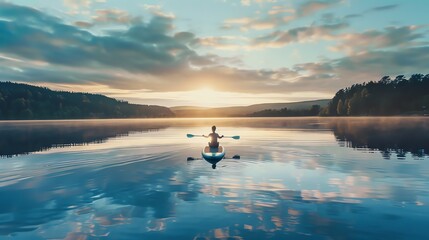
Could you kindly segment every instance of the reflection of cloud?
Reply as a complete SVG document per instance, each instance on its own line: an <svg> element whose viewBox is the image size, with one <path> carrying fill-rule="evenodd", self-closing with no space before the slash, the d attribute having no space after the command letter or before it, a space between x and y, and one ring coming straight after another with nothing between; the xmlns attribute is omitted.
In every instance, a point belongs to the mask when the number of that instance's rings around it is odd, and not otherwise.
<svg viewBox="0 0 429 240"><path fill-rule="evenodd" d="M33 226L43 225L59 219L67 219L67 222L73 222L78 218L83 218L91 215L91 223L94 223L96 228L124 224L128 223L131 218L141 218L149 216L153 218L165 218L171 216L175 211L171 192L151 190L157 185L157 179L164 179L168 182L169 177L173 175L174 171L166 171L164 161L143 161L148 151L140 148L139 154L129 148L123 152L113 145L108 152L108 157L104 158L102 153L94 159L94 155L81 153L72 154L58 153L52 156L62 156L60 162L56 159L47 166L51 155L44 155L41 166L34 164L30 167L25 167L24 170L14 169L15 173L26 174L26 171L31 171L31 175L20 181L0 188L0 214L8 214L14 217L9 219L1 219L1 225L10 227L0 228L0 235L34 230ZM97 166L88 167L88 164L94 164L98 159L102 162ZM171 159L168 165L172 167L171 155L161 159ZM115 166L108 166L113 162L120 163ZM88 206L91 208L78 208L82 206ZM68 214L72 211L76 214ZM34 157L36 163L38 158ZM64 232L62 228L59 232ZM162 152L158 156L162 156Z"/></svg>
<svg viewBox="0 0 429 240"><path fill-rule="evenodd" d="M375 198L383 198L388 196L381 196L383 191L380 188L380 191L376 191L376 186L370 182L368 176L363 176L358 178L354 176L348 176L344 179L334 178L329 179L328 184L338 187L340 193L338 195L344 198L348 198L347 202L351 200L348 199L354 199ZM379 192L378 194L374 194L374 192ZM377 197L374 195L378 195Z"/></svg>
<svg viewBox="0 0 429 240"><path fill-rule="evenodd" d="M394 186L390 188L390 194L389 194L394 201L401 203L416 203L418 199L417 196L417 192L412 188L401 186Z"/></svg>
<svg viewBox="0 0 429 240"><path fill-rule="evenodd" d="M162 231L166 229L166 223L165 219L154 219L149 222L148 227L147 226L148 231Z"/></svg>
<svg viewBox="0 0 429 240"><path fill-rule="evenodd" d="M291 119L242 119L241 123L234 119L204 119L191 122L187 119L177 120L154 120L159 123L172 122L170 132L164 131L151 135L147 133L115 140L110 147L90 153L82 154L80 146L73 154L63 151L47 154L40 158L21 157L32 160L31 168L48 169L47 172L35 172L42 177L23 180L15 184L1 187L0 196L0 220L11 226L1 234L31 230L34 225L60 225L52 228L42 228L38 231L63 233L65 225L69 229L72 221L81 224L72 230L94 237L101 236L110 231L109 239L121 238L125 232L139 231L133 235L127 235L128 238L153 239L166 239L172 235L187 239L208 239L216 236L241 237L245 239L268 239L307 238L311 233L313 238L347 239L364 230L366 236L374 236L379 229L369 231L363 222L400 221L404 209L378 207L392 200L402 206L419 208L424 202L426 191L426 164L416 164L397 164L384 161L375 154L371 155L336 146L335 139L327 137L337 121L345 119L321 118L295 118ZM246 152L246 156L239 161L226 161L226 167L214 172L204 161L196 161L186 166L184 154L200 150L192 147L179 148L172 154L164 151L175 146L171 143L180 139L172 136L183 135L193 125L192 132L201 132L215 121L225 132L237 132L243 136L244 147L231 146L230 151ZM364 124L372 124L374 120L363 118L347 118L359 128ZM319 166L314 170L308 170L306 164L299 164L310 159L317 159ZM390 118L376 127L389 128L389 120L400 126L404 123ZM98 159L103 163L98 167L84 167ZM65 165L77 167L56 172L51 171ZM407 119L411 124L423 129L418 121ZM148 159L143 158L152 150L156 157ZM300 185L294 182L295 176L300 176ZM168 145L163 143L163 138L169 138ZM258 154L264 155L261 160L256 161ZM3 217L13 213L14 219ZM117 161L118 165L109 165L113 161ZM52 162L47 162L48 157L53 158ZM331 153L325 156L324 151Z"/></svg>

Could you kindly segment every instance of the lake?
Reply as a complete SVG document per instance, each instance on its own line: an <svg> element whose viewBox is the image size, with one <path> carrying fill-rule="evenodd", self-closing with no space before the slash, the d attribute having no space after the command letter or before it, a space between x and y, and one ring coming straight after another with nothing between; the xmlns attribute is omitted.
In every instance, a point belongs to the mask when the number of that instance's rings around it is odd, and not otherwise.
<svg viewBox="0 0 429 240"><path fill-rule="evenodd" d="M428 237L429 214L429 118L403 117L399 118L300 118L208 119L156 119L0 122L0 239L269 239L423 239ZM217 125L219 134L240 136L241 140L221 139L227 157L215 165L200 159L202 148L208 143L206 138L186 138L186 134L208 134L212 125ZM234 155L240 155L242 159L229 159ZM189 162L188 157L198 158Z"/></svg>

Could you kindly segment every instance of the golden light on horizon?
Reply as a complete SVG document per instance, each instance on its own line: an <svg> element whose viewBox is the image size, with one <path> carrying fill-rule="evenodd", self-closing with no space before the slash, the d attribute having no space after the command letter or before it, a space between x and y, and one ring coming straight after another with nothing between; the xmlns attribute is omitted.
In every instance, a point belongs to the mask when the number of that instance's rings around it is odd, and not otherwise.
<svg viewBox="0 0 429 240"><path fill-rule="evenodd" d="M311 92L299 92L291 93L286 95L281 93L262 94L217 90L208 85L202 86L193 90L181 91L151 91L147 89L119 89L100 84L88 85L57 83L42 84L43 86L55 90L77 92L87 92L105 95L116 99L128 101L135 104L163 105L168 107L183 106L208 107L218 107L241 106L264 103L289 102L293 102L327 98L331 97L330 93ZM42 85L41 82L34 85Z"/></svg>
<svg viewBox="0 0 429 240"><path fill-rule="evenodd" d="M212 89L209 87L204 87L202 88L197 90L189 91L187 92L188 96L188 99L197 104L194 105L203 106L215 106L217 102L222 101L224 100L221 100L225 97L225 93L224 92L216 91Z"/></svg>

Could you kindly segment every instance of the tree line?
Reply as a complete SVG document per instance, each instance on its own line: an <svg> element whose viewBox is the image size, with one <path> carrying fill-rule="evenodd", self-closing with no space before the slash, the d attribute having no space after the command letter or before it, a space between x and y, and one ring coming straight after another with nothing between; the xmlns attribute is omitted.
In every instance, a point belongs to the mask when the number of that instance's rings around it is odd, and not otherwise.
<svg viewBox="0 0 429 240"><path fill-rule="evenodd" d="M293 109L283 108L278 110L274 109L268 109L260 111L255 112L248 115L250 117L280 117L301 116L316 116L320 114L321 109L320 105L311 105L313 106L309 109Z"/></svg>
<svg viewBox="0 0 429 240"><path fill-rule="evenodd" d="M52 119L75 119L98 118L138 118L161 117L173 117L174 113L167 107L143 105L132 104L97 94L68 92L64 91L54 91L47 88L9 82L0 82L0 120L11 120Z"/></svg>
<svg viewBox="0 0 429 240"><path fill-rule="evenodd" d="M174 113L167 107L132 104L97 94L68 92L62 91L53 91L47 88L9 82L0 82L0 120L26 119L70 119L93 118L126 118L175 117ZM262 110L248 115L250 117L277 117L300 116L378 116L401 115L424 115L429 114L429 75L413 74L410 78L400 75L393 79L386 75L377 82L373 81L358 84L354 84L350 87L338 91L327 106L322 108L317 104L308 109L290 109L284 108L279 110L271 109Z"/></svg>
<svg viewBox="0 0 429 240"><path fill-rule="evenodd" d="M326 116L379 116L419 114L419 115L428 114L429 102L429 74L425 75L421 74L413 74L409 79L405 78L404 75L400 75L393 79L388 76L384 76L377 82L371 81L367 83L359 84L355 84L347 88L339 90L326 108L322 109L319 115Z"/></svg>
<svg viewBox="0 0 429 240"><path fill-rule="evenodd" d="M354 84L350 87L338 91L329 103L327 107L322 108L318 105L314 105L309 109L289 109L285 108L280 110L268 109L249 114L250 117L278 117L301 116L378 116L405 115L425 115L429 114L429 74L425 75L421 74L413 74L408 80L404 75L400 75L393 79L388 76L384 76L378 81L365 82L361 84Z"/></svg>

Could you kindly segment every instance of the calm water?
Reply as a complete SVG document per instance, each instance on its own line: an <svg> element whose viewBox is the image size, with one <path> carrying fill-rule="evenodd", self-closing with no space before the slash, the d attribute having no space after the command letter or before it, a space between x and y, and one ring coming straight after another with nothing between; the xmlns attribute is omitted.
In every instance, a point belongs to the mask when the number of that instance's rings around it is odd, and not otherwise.
<svg viewBox="0 0 429 240"><path fill-rule="evenodd" d="M285 119L197 119L7 122L0 122L0 239L409 239L427 239L429 222L429 118L289 118ZM226 139L221 142L230 157L237 154L241 156L241 160L225 159L218 163L216 170L205 160L187 161L187 157L198 157L207 139L185 137L187 133L207 134L214 123L222 135L241 135L241 140Z"/></svg>

